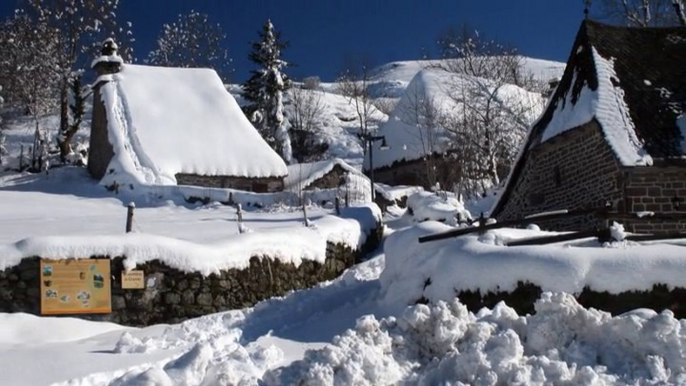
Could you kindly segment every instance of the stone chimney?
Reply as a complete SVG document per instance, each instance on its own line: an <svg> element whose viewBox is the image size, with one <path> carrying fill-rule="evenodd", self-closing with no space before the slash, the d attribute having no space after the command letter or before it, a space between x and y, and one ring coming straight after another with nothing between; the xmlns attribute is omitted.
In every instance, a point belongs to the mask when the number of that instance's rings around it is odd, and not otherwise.
<svg viewBox="0 0 686 386"><path fill-rule="evenodd" d="M546 98L550 98L559 84L560 82L560 78L555 77L557 78L553 78L548 81L548 89L543 92L543 96Z"/></svg>
<svg viewBox="0 0 686 386"><path fill-rule="evenodd" d="M118 46L112 38L109 38L102 42L101 55L93 60L91 66L96 72L98 76L117 73L121 70L121 66L123 62L122 58L118 54Z"/></svg>

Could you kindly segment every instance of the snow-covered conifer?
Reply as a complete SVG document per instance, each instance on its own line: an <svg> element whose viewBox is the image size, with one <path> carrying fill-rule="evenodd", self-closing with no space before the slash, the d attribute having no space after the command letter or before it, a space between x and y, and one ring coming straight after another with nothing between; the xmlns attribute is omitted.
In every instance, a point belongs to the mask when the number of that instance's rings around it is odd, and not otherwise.
<svg viewBox="0 0 686 386"><path fill-rule="evenodd" d="M259 33L260 40L252 43L252 50L248 58L259 67L251 72L251 76L243 86L243 97L250 103L244 108L246 114L269 145L277 151L287 163L291 163L292 151L288 129L289 125L284 115L283 93L291 87L291 81L282 70L290 65L281 58L281 51L287 47L287 42L280 41L280 33L275 30L273 25L269 19Z"/></svg>

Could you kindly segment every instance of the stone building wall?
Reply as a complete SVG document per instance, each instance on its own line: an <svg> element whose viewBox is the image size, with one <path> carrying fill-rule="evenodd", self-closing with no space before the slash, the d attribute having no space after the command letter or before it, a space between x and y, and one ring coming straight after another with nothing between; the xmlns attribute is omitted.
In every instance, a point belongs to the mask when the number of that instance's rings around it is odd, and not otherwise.
<svg viewBox="0 0 686 386"><path fill-rule="evenodd" d="M198 273L186 273L168 266L158 260L150 261L135 268L145 272L145 281L155 283L145 289L122 289L120 280L123 267L123 257L111 258L112 292L112 312L108 314L75 315L76 317L93 320L109 321L126 325L141 326L162 323L174 323L212 313L252 306L261 300L284 295L289 291L311 287L323 281L335 279L347 268L358 262L364 255L377 247L384 227L380 223L363 246L356 251L346 246L328 243L324 264L305 259L299 266L262 256L251 257L249 267L245 269L228 269L205 277ZM20 264L0 272L0 312L23 312L40 315L40 279L39 274L40 258L24 258Z"/></svg>
<svg viewBox="0 0 686 386"><path fill-rule="evenodd" d="M220 188L225 188L262 193L269 192L276 192L283 191L284 185L282 177L252 178L228 176L207 176L203 175L179 173L175 175L177 181L177 185L187 185Z"/></svg>
<svg viewBox="0 0 686 386"><path fill-rule="evenodd" d="M330 172L326 174L322 177L314 181L309 185L304 188L304 190L323 189L334 189L346 182L343 179L345 175L348 171L344 169L339 165L335 165Z"/></svg>
<svg viewBox="0 0 686 386"><path fill-rule="evenodd" d="M390 166L379 168L374 170L374 181L394 186L400 185L421 186L428 191L433 187L429 185L429 179L427 175L427 167L424 160L413 160L411 161L405 161L395 162ZM457 181L461 171L456 167L456 163L452 162L448 159L440 157L434 160L436 169L436 179L444 188L449 189Z"/></svg>
<svg viewBox="0 0 686 386"><path fill-rule="evenodd" d="M686 168L675 166L665 167L652 166L642 167L626 168L624 175L625 186L624 190L626 210L632 212L659 212L667 214L683 215L683 219L674 218L670 219L651 219L648 215L639 220L620 220L628 231L640 233L660 233L680 231L686 230Z"/></svg>
<svg viewBox="0 0 686 386"><path fill-rule="evenodd" d="M622 210L622 200L623 174L613 152L607 143L597 122L593 120L582 127L568 131L538 146L531 151L516 182L500 212L496 216L499 221L519 219L529 215L548 211L564 209L603 208L608 201L617 209ZM604 226L605 220L591 216L581 216L537 223L544 229L563 230L584 230L597 226Z"/></svg>

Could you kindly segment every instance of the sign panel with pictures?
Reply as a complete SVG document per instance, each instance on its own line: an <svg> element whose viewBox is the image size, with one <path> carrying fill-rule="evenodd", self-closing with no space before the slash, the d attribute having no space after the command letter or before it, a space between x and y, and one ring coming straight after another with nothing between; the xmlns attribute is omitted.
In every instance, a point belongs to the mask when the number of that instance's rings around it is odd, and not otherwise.
<svg viewBox="0 0 686 386"><path fill-rule="evenodd" d="M111 313L111 307L110 259L73 259L51 260L42 259L40 265L41 293L41 315L62 314Z"/></svg>

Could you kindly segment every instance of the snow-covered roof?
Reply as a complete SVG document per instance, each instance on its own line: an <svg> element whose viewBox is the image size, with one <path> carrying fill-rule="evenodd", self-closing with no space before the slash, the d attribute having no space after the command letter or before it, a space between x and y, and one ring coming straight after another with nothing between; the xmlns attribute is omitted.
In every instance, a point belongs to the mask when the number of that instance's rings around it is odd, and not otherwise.
<svg viewBox="0 0 686 386"><path fill-rule="evenodd" d="M287 174L286 164L266 143L244 115L235 100L227 91L215 71L210 69L170 68L124 64L120 73L100 77L108 81L100 88L107 113L109 139L115 153L107 170L115 170L103 178L102 184L119 183L176 184L176 173L183 173L213 176L260 177L281 177Z"/></svg>
<svg viewBox="0 0 686 386"><path fill-rule="evenodd" d="M686 155L686 149L681 144L682 136L677 120L686 108L686 68L683 64L686 59L686 30L682 28L631 28L610 26L587 20L582 25L569 61L569 66L550 107L551 112L544 116L540 125L540 142L544 142L566 131L579 126L595 118L599 122L608 143L623 166L651 165L654 158L680 158Z"/></svg>
<svg viewBox="0 0 686 386"><path fill-rule="evenodd" d="M293 164L288 166L288 175L284 180L285 190L291 190L296 191L307 187L314 182L332 171L337 165L349 173L362 178L368 181L367 177L363 175L360 171L351 166L344 161L338 158L310 163Z"/></svg>
<svg viewBox="0 0 686 386"><path fill-rule="evenodd" d="M686 150L681 118L686 110L686 68L683 64L686 59L686 28L632 28L611 26L587 20L582 24L571 52L565 72L545 111L531 129L505 185L491 212L496 215L507 201L510 189L517 180L530 149L563 133L581 126L595 119L599 124L607 142L622 166L651 166L655 161L667 159L672 163L686 159Z"/></svg>
<svg viewBox="0 0 686 386"><path fill-rule="evenodd" d="M462 89L490 86L491 81L467 75L454 73L438 68L425 68L415 75L386 123L379 128L379 134L385 137L388 149L382 150L380 141L374 144L373 165L375 169L391 166L394 162L409 161L420 159L431 153L444 153L449 147L449 134L443 127L433 126L421 118L417 119L417 111L425 101L430 102L440 115L458 115L463 108L462 104L450 97L460 95ZM504 84L496 92L496 96L505 106L526 105L527 120L533 121L543 108L543 98L540 94L527 91L515 85ZM365 169L369 168L369 157L365 161Z"/></svg>

